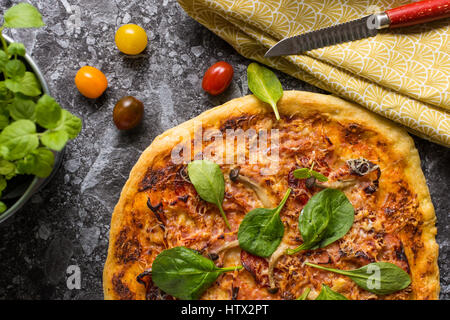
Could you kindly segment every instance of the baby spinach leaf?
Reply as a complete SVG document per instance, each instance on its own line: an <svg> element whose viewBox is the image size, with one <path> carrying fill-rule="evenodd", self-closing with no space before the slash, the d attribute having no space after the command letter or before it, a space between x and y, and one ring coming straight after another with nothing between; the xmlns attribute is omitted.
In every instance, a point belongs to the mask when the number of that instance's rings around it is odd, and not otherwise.
<svg viewBox="0 0 450 320"><path fill-rule="evenodd" d="M60 151L63 149L69 139L67 132L62 130L57 131L53 131L49 130L49 131L44 132L41 137L41 141L43 145L51 149L51 150Z"/></svg>
<svg viewBox="0 0 450 320"><path fill-rule="evenodd" d="M360 287L370 292L380 295L390 294L404 289L410 285L411 281L410 276L405 271L394 264L386 262L381 262L371 263L358 269L352 270L342 270L325 267L307 262L305 264L312 267L328 271L347 276L353 280Z"/></svg>
<svg viewBox="0 0 450 320"><path fill-rule="evenodd" d="M7 207L4 202L0 201L0 213L2 213L6 211Z"/></svg>
<svg viewBox="0 0 450 320"><path fill-rule="evenodd" d="M2 129L9 125L10 121L10 115L8 110L6 106L0 106L0 129Z"/></svg>
<svg viewBox="0 0 450 320"><path fill-rule="evenodd" d="M274 209L260 208L255 209L246 214L239 227L238 236L239 244L242 249L254 255L262 257L270 257L279 245L284 235L284 226L280 218L280 213L286 202L292 190L288 189L278 207Z"/></svg>
<svg viewBox="0 0 450 320"><path fill-rule="evenodd" d="M6 63L5 68L5 72L7 76L14 79L18 79L24 77L26 71L26 67L24 63L19 60L11 60Z"/></svg>
<svg viewBox="0 0 450 320"><path fill-rule="evenodd" d="M322 289L318 296L317 296L315 300L348 300L346 297L339 293L334 291L326 285L322 284Z"/></svg>
<svg viewBox="0 0 450 320"><path fill-rule="evenodd" d="M5 51L0 49L0 68L3 72L5 68L5 67L9 60L9 56L7 55Z"/></svg>
<svg viewBox="0 0 450 320"><path fill-rule="evenodd" d="M53 129L57 127L62 117L62 109L58 103L51 97L45 94L38 100L36 107L36 120L39 125L44 128L49 129Z"/></svg>
<svg viewBox="0 0 450 320"><path fill-rule="evenodd" d="M2 34L1 30L5 28L27 28L43 26L42 17L36 8L26 3L21 3L8 9L4 15L4 24L0 29L0 72L4 74L0 86L0 189L6 186L6 180L10 179L17 174L31 174L40 177L46 177L52 172L54 161L54 153L45 147L46 146L54 150L61 150L69 139L74 139L82 129L82 120L63 109L50 97L45 95L36 103L38 97L42 95L40 82L34 73L27 70L25 62L16 58L26 56L26 47L20 43L7 43ZM41 133L36 133L36 123L48 130ZM6 205L0 201L0 212L6 210Z"/></svg>
<svg viewBox="0 0 450 320"><path fill-rule="evenodd" d="M4 176L0 176L0 194L5 190L7 185L6 178Z"/></svg>
<svg viewBox="0 0 450 320"><path fill-rule="evenodd" d="M36 104L31 100L27 99L24 99L20 97L16 96L13 101L8 107L9 112L11 116L14 120L18 120L25 119L34 120Z"/></svg>
<svg viewBox="0 0 450 320"><path fill-rule="evenodd" d="M197 192L202 199L217 206L228 228L232 229L225 214L222 207L222 203L224 198L225 184L224 177L219 165L208 160L196 160L188 164L188 175Z"/></svg>
<svg viewBox="0 0 450 320"><path fill-rule="evenodd" d="M82 120L76 116L71 114L71 113L64 109L62 109L62 118L56 129L57 130L64 130L68 135L69 139L73 139L77 137L80 132L82 128Z"/></svg>
<svg viewBox="0 0 450 320"><path fill-rule="evenodd" d="M16 79L9 79L5 80L5 84L9 90L15 93L21 93L27 96L34 97L38 96L42 93L40 85L36 77L33 73L29 72L25 72L25 74L22 78Z"/></svg>
<svg viewBox="0 0 450 320"><path fill-rule="evenodd" d="M305 206L299 217L299 229L303 239L303 244L293 250L288 248L287 254L293 254L303 250L307 250L321 248L325 247L344 236L348 232L352 225L354 220L354 208L343 192L335 189L325 189L312 197Z"/></svg>
<svg viewBox="0 0 450 320"><path fill-rule="evenodd" d="M28 120L19 120L12 123L5 128L3 130L0 135L0 144L9 150L4 156L6 160L17 160L22 158L32 151L36 149L39 145L39 141L38 137L36 133L36 126L32 121Z"/></svg>
<svg viewBox="0 0 450 320"><path fill-rule="evenodd" d="M325 182L328 181L328 178L320 173L313 170L314 164L314 162L311 167L312 168L302 168L294 170L293 174L295 178L300 179L306 179L312 177L316 178L317 180L321 182Z"/></svg>
<svg viewBox="0 0 450 320"><path fill-rule="evenodd" d="M45 26L42 20L42 16L36 8L30 4L26 3L20 3L15 5L6 11L4 15L4 26L8 28L36 28L40 27Z"/></svg>
<svg viewBox="0 0 450 320"><path fill-rule="evenodd" d="M8 52L10 55L25 56L26 52L25 46L21 43L11 43L8 47Z"/></svg>
<svg viewBox="0 0 450 320"><path fill-rule="evenodd" d="M277 103L283 95L283 90L282 86L280 82L274 73L270 70L256 63L251 63L248 67L247 71L248 85L249 88L256 97L262 101L267 103L271 105L275 114L277 120L280 120L279 111L278 113Z"/></svg>
<svg viewBox="0 0 450 320"><path fill-rule="evenodd" d="M35 175L42 178L47 177L51 172L53 168L54 162L54 156L53 152L45 148L38 148L17 162L17 168L20 174L30 174Z"/></svg>
<svg viewBox="0 0 450 320"><path fill-rule="evenodd" d="M310 177L311 177L310 170L309 168L302 168L294 170L293 174L295 178L300 179L306 179Z"/></svg>
<svg viewBox="0 0 450 320"><path fill-rule="evenodd" d="M0 159L0 175L5 177L8 178L14 175L15 173L16 167L14 163L3 159Z"/></svg>
<svg viewBox="0 0 450 320"><path fill-rule="evenodd" d="M306 300L311 290L309 287L307 288L303 291L303 293L295 300Z"/></svg>
<svg viewBox="0 0 450 320"><path fill-rule="evenodd" d="M313 170L311 170L311 175L316 178L319 182L327 182L328 180L328 178L320 173Z"/></svg>
<svg viewBox="0 0 450 320"><path fill-rule="evenodd" d="M203 292L215 282L219 275L225 272L242 269L242 266L231 267L227 268L218 268L213 261L206 258L194 251L185 247L177 247L162 251L155 259L152 265L152 279L156 286L166 293L180 299L192 300L200 298Z"/></svg>

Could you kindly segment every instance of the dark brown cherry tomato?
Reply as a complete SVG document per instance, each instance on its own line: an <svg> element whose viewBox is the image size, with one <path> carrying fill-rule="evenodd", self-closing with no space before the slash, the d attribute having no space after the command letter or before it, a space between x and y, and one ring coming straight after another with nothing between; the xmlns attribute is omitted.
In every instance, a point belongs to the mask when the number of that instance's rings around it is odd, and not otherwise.
<svg viewBox="0 0 450 320"><path fill-rule="evenodd" d="M142 102L135 98L131 96L126 96L118 101L114 108L113 113L113 119L116 126L119 130L128 130L133 128L137 126L141 121L143 117L144 111L144 106Z"/></svg>
<svg viewBox="0 0 450 320"><path fill-rule="evenodd" d="M231 82L233 77L234 71L232 66L226 62L220 61L211 66L206 72L203 79L202 84L203 89L207 92L212 95L216 95L220 94L226 90L229 86Z"/></svg>

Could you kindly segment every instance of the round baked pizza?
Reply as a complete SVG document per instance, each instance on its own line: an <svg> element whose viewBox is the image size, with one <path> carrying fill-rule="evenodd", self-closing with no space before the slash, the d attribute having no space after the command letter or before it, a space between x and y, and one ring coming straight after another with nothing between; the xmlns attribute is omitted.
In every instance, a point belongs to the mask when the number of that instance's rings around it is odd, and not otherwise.
<svg viewBox="0 0 450 320"><path fill-rule="evenodd" d="M252 96L242 97L210 110L158 136L143 153L131 173L112 216L109 250L103 277L105 299L306 299L310 300L403 299L437 299L439 292L438 247L436 243L435 214L414 143L404 129L358 106L332 96L298 91L286 91L278 103L279 121L269 105Z"/></svg>

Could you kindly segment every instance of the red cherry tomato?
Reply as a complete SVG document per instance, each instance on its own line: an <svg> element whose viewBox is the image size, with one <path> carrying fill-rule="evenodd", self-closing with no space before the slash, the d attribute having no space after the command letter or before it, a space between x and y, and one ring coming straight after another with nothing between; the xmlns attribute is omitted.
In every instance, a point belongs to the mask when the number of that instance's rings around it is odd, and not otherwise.
<svg viewBox="0 0 450 320"><path fill-rule="evenodd" d="M220 61L211 66L206 72L203 79L202 84L202 88L207 92L212 95L216 95L220 94L226 90L229 86L232 80L234 72L233 67L229 64L223 61Z"/></svg>

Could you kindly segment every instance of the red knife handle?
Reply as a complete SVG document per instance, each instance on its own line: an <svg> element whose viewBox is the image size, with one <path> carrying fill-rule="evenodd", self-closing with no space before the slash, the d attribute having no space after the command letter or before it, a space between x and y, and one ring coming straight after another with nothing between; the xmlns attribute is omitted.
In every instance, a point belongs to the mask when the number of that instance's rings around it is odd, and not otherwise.
<svg viewBox="0 0 450 320"><path fill-rule="evenodd" d="M386 11L386 13L390 20L390 28L396 28L414 25L450 17L450 0L426 0L405 5Z"/></svg>

